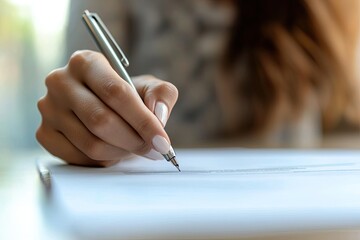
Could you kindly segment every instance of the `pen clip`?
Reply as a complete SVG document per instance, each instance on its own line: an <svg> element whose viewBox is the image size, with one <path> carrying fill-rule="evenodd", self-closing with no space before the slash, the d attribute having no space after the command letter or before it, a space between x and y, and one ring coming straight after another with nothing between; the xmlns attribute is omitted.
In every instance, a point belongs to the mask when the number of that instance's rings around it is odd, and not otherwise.
<svg viewBox="0 0 360 240"><path fill-rule="evenodd" d="M110 32L102 21L98 14L89 12L88 10L85 10L83 14L83 18L85 22L89 29L89 24L86 20L86 17L89 21L91 17L98 25L101 30L102 30L104 35L109 42L111 44L115 51L118 55L122 64L126 67L128 67L129 66L129 62L125 55L113 37Z"/></svg>

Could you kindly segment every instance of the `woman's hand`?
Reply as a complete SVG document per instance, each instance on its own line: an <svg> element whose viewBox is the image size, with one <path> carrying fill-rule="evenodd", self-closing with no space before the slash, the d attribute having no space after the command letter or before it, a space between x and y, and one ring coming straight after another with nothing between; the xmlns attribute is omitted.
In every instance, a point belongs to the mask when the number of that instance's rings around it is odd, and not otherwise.
<svg viewBox="0 0 360 240"><path fill-rule="evenodd" d="M128 83L119 77L102 54L85 50L74 53L65 67L54 71L46 77L47 94L39 100L38 107L42 117L42 121L37 131L36 136L40 144L52 154L72 164L94 166L109 166L121 160L129 158L134 154L141 155L153 159L162 159L161 153L166 153L170 147L170 141L163 128L177 99L178 93L176 87L169 83L162 81L151 76L142 76L133 78L133 82L136 87L138 94L134 91Z"/></svg>

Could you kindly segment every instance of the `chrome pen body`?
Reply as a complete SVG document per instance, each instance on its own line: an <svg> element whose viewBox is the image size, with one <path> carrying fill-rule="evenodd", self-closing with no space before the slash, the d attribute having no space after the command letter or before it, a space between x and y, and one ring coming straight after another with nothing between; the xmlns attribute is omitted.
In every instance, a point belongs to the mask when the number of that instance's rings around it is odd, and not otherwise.
<svg viewBox="0 0 360 240"><path fill-rule="evenodd" d="M122 78L131 85L132 88L136 90L132 82L130 77L124 67L129 67L129 62L125 56L121 49L112 36L99 16L95 13L91 13L86 9L83 14L83 18L84 22L100 50L107 59L113 68L119 75Z"/></svg>

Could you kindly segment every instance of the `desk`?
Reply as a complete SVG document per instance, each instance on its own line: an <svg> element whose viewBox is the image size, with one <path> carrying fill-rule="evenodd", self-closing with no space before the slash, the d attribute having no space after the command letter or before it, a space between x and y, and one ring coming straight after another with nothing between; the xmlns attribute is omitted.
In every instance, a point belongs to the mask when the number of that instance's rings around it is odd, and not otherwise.
<svg viewBox="0 0 360 240"><path fill-rule="evenodd" d="M25 151L16 153L2 152L0 162L0 239L5 240L21 239L34 240L50 239L59 240L70 239L62 234L53 232L46 223L46 220L43 216L42 193L42 189L35 166L35 159L39 156L45 153L42 151L39 150L35 151Z"/></svg>
<svg viewBox="0 0 360 240"><path fill-rule="evenodd" d="M0 234L0 239L72 239L64 232L52 231L53 227L48 225L47 220L44 216L44 210L46 214L46 208L44 208L43 188L38 178L34 165L34 159L44 154L43 152L35 151L13 154L7 154L3 155L2 163L0 167L0 195L1 199L0 212L0 225L1 229ZM271 240L280 239L278 240L287 239L326 239L335 240L360 239L360 231L358 231L360 222L354 222L354 227L345 229L335 229L328 231L323 231L299 233L279 233L268 236L245 236L240 239L251 239L255 240L266 239ZM6 168L3 166L12 161L11 168Z"/></svg>

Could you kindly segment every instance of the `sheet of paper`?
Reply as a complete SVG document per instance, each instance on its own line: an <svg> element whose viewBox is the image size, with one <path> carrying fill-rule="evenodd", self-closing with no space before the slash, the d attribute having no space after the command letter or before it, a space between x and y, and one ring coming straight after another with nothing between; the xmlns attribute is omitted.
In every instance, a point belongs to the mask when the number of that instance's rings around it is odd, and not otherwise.
<svg viewBox="0 0 360 240"><path fill-rule="evenodd" d="M314 151L221 149L208 150L196 149L177 151L178 159L182 172L178 172L175 167L165 161L155 161L139 158L124 162L112 167L99 169L70 166L48 159L44 159L52 174L52 206L57 219L64 218L75 235L85 239L117 238L132 239L169 239L187 238L224 239L236 236L249 236L284 231L295 231L343 228L360 226L360 151Z"/></svg>

